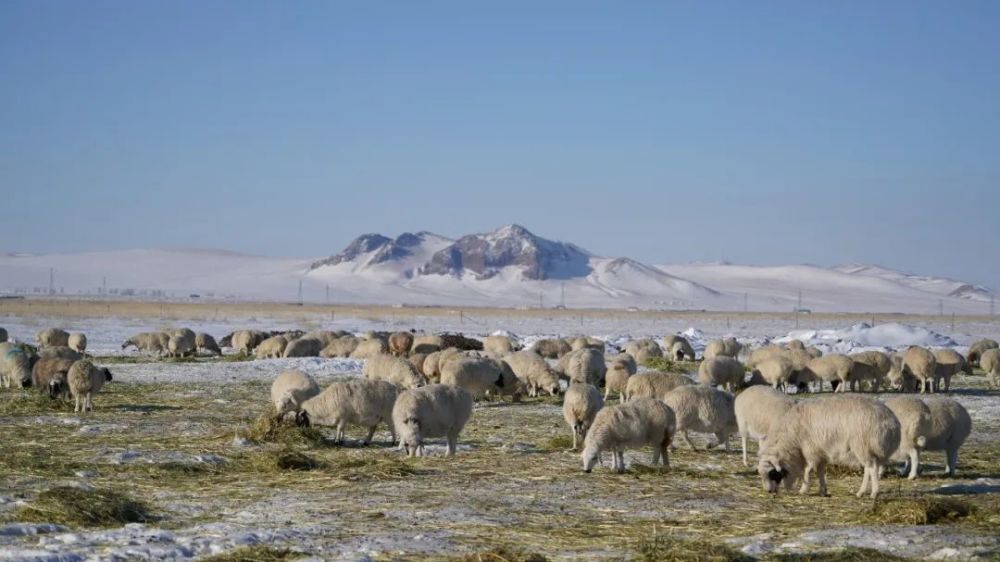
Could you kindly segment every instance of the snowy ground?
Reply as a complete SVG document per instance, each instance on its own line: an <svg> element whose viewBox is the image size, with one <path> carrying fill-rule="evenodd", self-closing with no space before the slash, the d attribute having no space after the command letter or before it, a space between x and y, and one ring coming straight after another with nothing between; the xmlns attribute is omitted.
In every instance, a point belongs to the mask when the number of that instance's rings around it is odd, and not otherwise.
<svg viewBox="0 0 1000 562"><path fill-rule="evenodd" d="M111 365L116 380L95 399L95 412L84 417L33 398L30 391L0 390L0 560L49 560L189 559L255 544L286 546L318 559L420 559L515 546L556 559L619 559L632 556L639 542L659 533L718 541L756 557L863 546L917 559L995 557L1000 553L1000 440L1000 395L985 388L983 376L956 377L953 396L968 408L976 426L962 453L958 479L941 478L942 454L926 454L926 473L913 483L890 475L884 485L886 499L956 497L979 509L976 519L927 527L908 524L875 525L869 518L873 503L853 497L861 475L850 471L830 477L831 498L764 495L754 471L743 467L738 452L677 450L672 456L672 469L662 473L647 470L648 451L627 453L630 472L620 477L603 468L587 476L580 471L578 455L564 449L567 433L557 401L533 398L521 404L479 403L454 458L441 458L441 445L431 446L432 457L407 463L415 474L382 474L377 468L400 458L380 430L374 448L310 446L304 452L327 464L314 471L258 471L253 461L273 447L234 439L268 408L268 383L279 371L293 367L314 374L323 383L360 374L360 361L307 358L245 362L142 362ZM336 328L354 331L416 327L429 331L456 330L482 335L503 329L529 341L542 335L587 333L617 345L631 338L685 331L699 349L710 338L732 334L749 343L795 337L835 351L920 345L962 347L981 336L1000 336L1000 325L987 322L952 326L947 322L858 324L857 317L796 328L786 317L734 320L712 315L635 323L624 313L580 322L516 316L461 319L430 317L396 323L347 317L331 322L234 318L193 321L108 318L61 319L0 316L0 323L14 338L30 340L39 328L54 325L87 332L94 355L121 355L120 342L134 332L182 325L221 336L237 328ZM105 529L76 528L14 521L13 513L43 490L61 484L121 488L150 503L162 521ZM351 470L344 460L371 463L373 477Z"/></svg>

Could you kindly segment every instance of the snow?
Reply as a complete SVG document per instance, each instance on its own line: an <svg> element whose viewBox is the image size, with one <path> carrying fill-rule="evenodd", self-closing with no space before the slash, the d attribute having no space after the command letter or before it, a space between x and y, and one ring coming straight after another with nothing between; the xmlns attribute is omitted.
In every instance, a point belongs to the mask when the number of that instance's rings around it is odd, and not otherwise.
<svg viewBox="0 0 1000 562"><path fill-rule="evenodd" d="M851 353L873 349L884 350L896 350L913 345L928 347L957 347L956 343L952 338L925 328L896 323L889 323L872 327L865 323L860 323L845 329L807 330L790 331L786 336L773 340L777 343L787 343L792 340L798 340L807 345L816 346L822 350L840 353Z"/></svg>

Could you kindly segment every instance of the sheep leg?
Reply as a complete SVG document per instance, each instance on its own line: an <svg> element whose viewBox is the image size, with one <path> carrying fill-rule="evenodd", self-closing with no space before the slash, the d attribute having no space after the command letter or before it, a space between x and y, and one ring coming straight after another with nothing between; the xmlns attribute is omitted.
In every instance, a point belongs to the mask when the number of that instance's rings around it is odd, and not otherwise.
<svg viewBox="0 0 1000 562"><path fill-rule="evenodd" d="M908 479L913 480L918 476L919 458L919 449L914 448L909 451L909 462L910 468L909 472Z"/></svg>
<svg viewBox="0 0 1000 562"><path fill-rule="evenodd" d="M577 445L578 433L575 427L572 430L572 449L573 451L577 450Z"/></svg>
<svg viewBox="0 0 1000 562"><path fill-rule="evenodd" d="M725 451L728 452L729 450L729 433L716 433L715 435L718 441L716 447L723 445Z"/></svg>
<svg viewBox="0 0 1000 562"><path fill-rule="evenodd" d="M819 492L820 496L824 497L828 496L827 482L826 477L826 463L821 463L816 467L819 484Z"/></svg>
<svg viewBox="0 0 1000 562"><path fill-rule="evenodd" d="M864 472L862 482L860 487L857 493L857 497L862 497L868 487L871 476L871 467L866 465L864 468Z"/></svg>
<svg viewBox="0 0 1000 562"><path fill-rule="evenodd" d="M660 461L661 451L659 447L653 447L651 463L651 466L656 466Z"/></svg>
<svg viewBox="0 0 1000 562"><path fill-rule="evenodd" d="M368 433L366 437L361 443L366 446L370 444L372 440L377 427L377 425L370 426L370 428Z"/></svg>
<svg viewBox="0 0 1000 562"><path fill-rule="evenodd" d="M801 495L807 494L812 483L811 476L811 471L816 467L811 463L807 463L802 475L803 481L799 491Z"/></svg>
<svg viewBox="0 0 1000 562"><path fill-rule="evenodd" d="M75 402L74 411L75 413L80 411L80 396L75 394L74 398Z"/></svg>
<svg viewBox="0 0 1000 562"><path fill-rule="evenodd" d="M668 451L671 440L669 433L666 433L664 437L660 444L660 450L661 460L664 467L669 467L669 462Z"/></svg>
<svg viewBox="0 0 1000 562"><path fill-rule="evenodd" d="M958 448L953 448L946 451L946 472L949 477L954 477L956 472L958 457Z"/></svg>
<svg viewBox="0 0 1000 562"><path fill-rule="evenodd" d="M742 451L742 459L744 466L749 466L747 450L748 446L748 436L746 432L740 432L741 439Z"/></svg>
<svg viewBox="0 0 1000 562"><path fill-rule="evenodd" d="M618 473L625 473L624 450L616 450L614 453L618 466Z"/></svg>
<svg viewBox="0 0 1000 562"><path fill-rule="evenodd" d="M86 395L85 400L85 408L88 412L92 411L92 393L88 392Z"/></svg>
<svg viewBox="0 0 1000 562"><path fill-rule="evenodd" d="M690 446L691 450L696 450L695 446L691 440L687 431L686 430L682 432L683 437L688 445Z"/></svg>
<svg viewBox="0 0 1000 562"><path fill-rule="evenodd" d="M447 456L454 456L456 452L457 448L457 443L458 433L449 433L447 440Z"/></svg>
<svg viewBox="0 0 1000 562"><path fill-rule="evenodd" d="M395 444L397 439L397 436L393 426L391 422L388 425L391 436L391 444Z"/></svg>

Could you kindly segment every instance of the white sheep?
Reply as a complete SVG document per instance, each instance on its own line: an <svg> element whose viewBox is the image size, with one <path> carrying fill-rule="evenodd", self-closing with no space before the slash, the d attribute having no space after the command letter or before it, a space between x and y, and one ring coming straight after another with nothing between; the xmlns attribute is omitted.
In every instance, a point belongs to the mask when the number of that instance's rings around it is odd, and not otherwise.
<svg viewBox="0 0 1000 562"><path fill-rule="evenodd" d="M455 455L459 435L472 414L473 404L472 396L461 388L449 385L433 384L417 388L406 390L399 394L392 411L393 424L401 446L409 456L423 456L424 440L433 437L447 437L447 455Z"/></svg>
<svg viewBox="0 0 1000 562"><path fill-rule="evenodd" d="M951 349L946 348L937 350L933 352L936 364L935 366L934 385L936 389L941 390L943 380L943 387L945 392L950 391L950 382L953 376L959 373L969 372L965 358L962 355Z"/></svg>
<svg viewBox="0 0 1000 562"><path fill-rule="evenodd" d="M637 363L641 365L645 364L652 359L663 358L663 352L657 343L651 339L643 339L626 343L624 347L624 351L634 357Z"/></svg>
<svg viewBox="0 0 1000 562"><path fill-rule="evenodd" d="M255 348L254 353L257 359L274 359L282 357L289 341L283 335L278 335L267 338L263 341Z"/></svg>
<svg viewBox="0 0 1000 562"><path fill-rule="evenodd" d="M82 354L86 351L88 342L85 334L77 332L78 333L71 333L68 338L67 345L69 347L75 351Z"/></svg>
<svg viewBox="0 0 1000 562"><path fill-rule="evenodd" d="M415 388L426 384L427 380L410 362L403 358L387 354L377 354L365 360L363 371L364 378L375 380L383 380L404 388Z"/></svg>
<svg viewBox="0 0 1000 562"><path fill-rule="evenodd" d="M391 334L388 339L389 352L394 355L400 356L404 356L408 354L413 346L414 338L413 334L411 332L399 331Z"/></svg>
<svg viewBox="0 0 1000 562"><path fill-rule="evenodd" d="M924 400L930 411L930 428L927 434L924 451L944 451L946 455L946 475L954 477L958 462L958 451L970 434L972 429L972 420L967 410L956 400L945 397L924 398Z"/></svg>
<svg viewBox="0 0 1000 562"><path fill-rule="evenodd" d="M871 385L873 392L878 392L880 387L888 383L887 378L892 366L890 357L886 353L876 350L854 353L850 357L854 363L850 375L850 391L861 390L861 382L868 381Z"/></svg>
<svg viewBox="0 0 1000 562"><path fill-rule="evenodd" d="M136 347L138 351L160 355L167 353L169 340L170 336L163 332L143 332L130 337L124 341L121 347L124 350L131 346Z"/></svg>
<svg viewBox="0 0 1000 562"><path fill-rule="evenodd" d="M734 407L734 396L729 393L703 385L681 386L665 394L661 399L673 412L676 418L676 428L693 451L695 447L689 436L689 432L710 433L714 434L719 442L715 446L724 445L725 449L729 449L728 437L738 430Z"/></svg>
<svg viewBox="0 0 1000 562"><path fill-rule="evenodd" d="M231 346L240 353L249 354L263 341L269 337L269 334L256 330L240 330L233 333L231 337Z"/></svg>
<svg viewBox="0 0 1000 562"><path fill-rule="evenodd" d="M749 466L748 457L748 439L760 441L765 438L773 422L794 405L795 401L784 393L764 385L750 386L735 397L734 410L742 448L742 458L744 466Z"/></svg>
<svg viewBox="0 0 1000 562"><path fill-rule="evenodd" d="M598 411L584 441L584 448L581 454L584 472L590 473L604 451L611 450L613 455L613 468L619 473L625 472L624 451L630 448L641 448L647 445L653 447L652 466L661 462L665 466L669 466L669 450L676 428L675 414L663 402L649 398L639 398L624 404L607 406Z"/></svg>
<svg viewBox="0 0 1000 562"><path fill-rule="evenodd" d="M821 390L823 381L829 382L832 389L836 392L844 392L848 390L854 364L852 359L845 354L833 353L817 358L811 359L806 366L807 371L817 378Z"/></svg>
<svg viewBox="0 0 1000 562"><path fill-rule="evenodd" d="M609 362L605 378L605 389L604 400L607 400L612 392L618 392L621 401L623 401L629 378L637 372L637 366L634 358L630 355L626 353L620 353L612 358Z"/></svg>
<svg viewBox="0 0 1000 562"><path fill-rule="evenodd" d="M559 376L540 355L530 350L525 350L514 353L504 358L514 373L527 389L530 397L538 396L543 390L553 396L557 396L560 392Z"/></svg>
<svg viewBox="0 0 1000 562"><path fill-rule="evenodd" d="M745 376L745 369L739 361L726 355L720 355L702 361L698 372L699 382L704 385L724 387L731 392L735 392L742 387Z"/></svg>
<svg viewBox="0 0 1000 562"><path fill-rule="evenodd" d="M890 387L905 392L915 392L917 383L915 378L904 366L902 354L894 353L890 358L890 370L886 377Z"/></svg>
<svg viewBox="0 0 1000 562"><path fill-rule="evenodd" d="M36 337L39 347L60 346L64 347L68 346L69 333L59 328L47 328L40 331L36 334Z"/></svg>
<svg viewBox="0 0 1000 562"><path fill-rule="evenodd" d="M578 439L585 439L588 431L597 413L603 407L604 402L597 388L591 384L573 383L568 387L564 397L563 408L564 418L571 430L573 442L572 449L577 450Z"/></svg>
<svg viewBox="0 0 1000 562"><path fill-rule="evenodd" d="M557 339L541 339L535 342L531 349L544 358L553 359L558 359L564 355L572 351L571 346L564 340L556 338Z"/></svg>
<svg viewBox="0 0 1000 562"><path fill-rule="evenodd" d="M30 386L32 381L32 377L31 360L27 353L20 347L12 343L5 342L0 344L0 382L6 388L10 388L15 380L21 387L26 388Z"/></svg>
<svg viewBox="0 0 1000 562"><path fill-rule="evenodd" d="M679 360L684 360L693 361L696 359L694 350L690 343L685 339L682 338L674 341L670 349L670 357Z"/></svg>
<svg viewBox="0 0 1000 562"><path fill-rule="evenodd" d="M393 443L396 441L396 432L392 422L392 414L398 391L395 385L381 380L356 379L334 382L321 393L303 402L299 411L296 415L296 422L298 426L327 425L337 428L335 438L338 443L343 443L345 439L345 430L348 425L356 425L368 428L368 433L362 442L365 446L370 444L378 425L385 422L389 427Z"/></svg>
<svg viewBox="0 0 1000 562"><path fill-rule="evenodd" d="M297 371L291 370L280 373L273 382L271 388L271 397L278 419L280 419L290 412L298 412L302 404L307 400L319 394L321 389L315 380L307 374Z"/></svg>
<svg viewBox="0 0 1000 562"><path fill-rule="evenodd" d="M463 356L447 362L441 369L440 383L461 387L466 390L474 398L480 398L492 393L512 395L516 395L518 382L512 371L507 377L504 372L505 364L487 357Z"/></svg>
<svg viewBox="0 0 1000 562"><path fill-rule="evenodd" d="M172 357L183 357L194 353L194 347L192 341L183 336L174 335L169 338L167 347L168 355Z"/></svg>
<svg viewBox="0 0 1000 562"><path fill-rule="evenodd" d="M282 354L284 358L311 357L318 357L321 351L325 346L322 340L303 336L287 343Z"/></svg>
<svg viewBox="0 0 1000 562"><path fill-rule="evenodd" d="M92 396L101 390L105 383L112 381L112 373L106 368L100 368L96 366L89 360L79 360L72 365L68 371L67 378L69 389L75 401L74 412L81 412L92 411Z"/></svg>
<svg viewBox="0 0 1000 562"><path fill-rule="evenodd" d="M703 359L709 359L720 356L726 356L736 359L742 349L742 345L734 338L727 338L720 340L713 340L707 345L703 354Z"/></svg>
<svg viewBox="0 0 1000 562"><path fill-rule="evenodd" d="M908 479L915 479L918 474L920 452L926 445L926 438L931 429L931 412L927 405L918 398L907 396L888 397L884 403L895 415L900 424L901 430L900 444L892 458L897 461L906 460L909 468Z"/></svg>
<svg viewBox="0 0 1000 562"><path fill-rule="evenodd" d="M758 378L771 386L775 389L780 389L784 390L794 371L794 366L791 360L783 355L772 355L758 362L752 372L752 377L756 379Z"/></svg>
<svg viewBox="0 0 1000 562"><path fill-rule="evenodd" d="M351 352L350 357L356 359L368 359L377 356L387 354L388 348L386 341L376 338L371 339L364 339L358 342L353 351Z"/></svg>
<svg viewBox="0 0 1000 562"><path fill-rule="evenodd" d="M584 347L565 356L567 360L564 372L570 382L585 383L600 387L604 387L607 368L602 352L589 347Z"/></svg>
<svg viewBox="0 0 1000 562"><path fill-rule="evenodd" d="M195 349L204 353L210 353L216 355L222 355L221 349L212 335L205 333L196 333L195 338Z"/></svg>
<svg viewBox="0 0 1000 562"><path fill-rule="evenodd" d="M490 335L483 339L483 347L484 351L503 355L512 353L517 351L517 344L512 338L502 335Z"/></svg>
<svg viewBox="0 0 1000 562"><path fill-rule="evenodd" d="M980 366L989 378L990 385L1000 389L1000 349L988 349L981 354L980 362Z"/></svg>
<svg viewBox="0 0 1000 562"><path fill-rule="evenodd" d="M967 362L971 366L979 365L983 354L988 350L1000 348L1000 343L991 339L982 339L975 342L970 346L966 356Z"/></svg>
<svg viewBox="0 0 1000 562"><path fill-rule="evenodd" d="M645 372L634 375L629 378L623 398L623 403L639 398L650 398L659 399L667 393L682 385L693 385L694 381L684 375L675 373Z"/></svg>
<svg viewBox="0 0 1000 562"><path fill-rule="evenodd" d="M929 387L931 392L935 392L934 384L936 367L936 360L934 354L927 349L917 346L911 346L904 352L902 361L904 371L912 375L916 380L920 388L920 393L925 393Z"/></svg>
<svg viewBox="0 0 1000 562"><path fill-rule="evenodd" d="M325 358L346 358L351 356L359 344L360 340L352 335L347 335L337 338L322 349L319 356Z"/></svg>
<svg viewBox="0 0 1000 562"><path fill-rule="evenodd" d="M901 435L900 423L885 405L860 395L840 395L799 402L772 424L759 455L758 471L765 491L776 493L783 479L788 490L797 479L802 479L801 493L807 493L812 484L811 473L816 470L820 484L820 495L827 496L826 469L828 464L864 466L864 478L857 494L860 498L870 486L872 499L878 495L881 472L899 446Z"/></svg>

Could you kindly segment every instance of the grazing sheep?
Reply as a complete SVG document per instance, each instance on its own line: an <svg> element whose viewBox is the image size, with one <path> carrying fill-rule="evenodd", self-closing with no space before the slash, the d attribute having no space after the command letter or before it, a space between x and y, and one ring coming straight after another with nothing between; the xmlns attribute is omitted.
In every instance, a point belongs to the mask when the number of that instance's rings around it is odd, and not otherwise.
<svg viewBox="0 0 1000 562"><path fill-rule="evenodd" d="M459 435L472 414L473 404L472 396L461 388L449 385L433 384L418 388L406 390L399 394L392 411L392 420L401 445L409 456L423 456L425 438L446 436L447 440L447 455L455 455Z"/></svg>
<svg viewBox="0 0 1000 562"><path fill-rule="evenodd" d="M444 333L440 335L442 342L442 349L450 347L455 347L462 351L483 351L483 343L478 339L467 337L461 334Z"/></svg>
<svg viewBox="0 0 1000 562"><path fill-rule="evenodd" d="M669 458L668 449L672 442L676 427L676 420L673 412L661 401L649 398L641 398L624 404L608 406L598 411L584 441L584 448L581 454L584 472L590 473L604 450L611 450L613 454L613 468L619 473L625 472L624 450L628 448L640 448L648 445L653 447L652 466L661 462L665 466L669 466Z"/></svg>
<svg viewBox="0 0 1000 562"><path fill-rule="evenodd" d="M888 398L883 402L895 415L900 424L901 430L900 444L892 458L897 461L906 460L909 468L908 479L915 479L918 474L920 452L926 445L926 438L931 429L931 412L927 405L917 397L897 396Z"/></svg>
<svg viewBox="0 0 1000 562"><path fill-rule="evenodd" d="M443 340L440 336L432 335L416 336L413 343L412 350L415 353L422 353L429 354L444 348L443 344Z"/></svg>
<svg viewBox="0 0 1000 562"><path fill-rule="evenodd" d="M38 354L39 359L44 358L53 358L77 360L85 358L83 354L68 347L62 346L53 346L39 349Z"/></svg>
<svg viewBox="0 0 1000 562"><path fill-rule="evenodd" d="M440 351L434 351L426 355L422 366L421 371L429 381L438 382L440 378L440 374L438 370L441 353Z"/></svg>
<svg viewBox="0 0 1000 562"><path fill-rule="evenodd" d="M782 480L789 491L796 480L802 479L801 493L807 493L812 483L811 472L816 470L820 484L820 495L827 495L826 464L834 464L864 467L864 478L857 494L860 498L870 486L872 499L877 497L882 470L899 446L901 435L900 425L894 414L885 405L860 395L841 395L803 401L796 404L772 424L759 455L758 471L766 492L777 493Z"/></svg>
<svg viewBox="0 0 1000 562"><path fill-rule="evenodd" d="M804 351L808 355L812 358L818 358L824 355L821 350L814 346L807 346Z"/></svg>
<svg viewBox="0 0 1000 562"><path fill-rule="evenodd" d="M197 347L196 340L196 334L191 330L187 328L180 328L168 333L169 336L183 338L187 342L185 347L190 347L192 354Z"/></svg>
<svg viewBox="0 0 1000 562"><path fill-rule="evenodd" d="M346 334L341 331L319 330L315 330L303 334L298 337L317 340L321 343L320 348L324 348L334 341ZM289 341L298 338L288 337Z"/></svg>
<svg viewBox="0 0 1000 562"><path fill-rule="evenodd" d="M991 339L982 339L975 342L970 346L966 356L967 362L970 365L974 366L979 365L983 353L990 349L996 349L1000 348L1000 343Z"/></svg>
<svg viewBox="0 0 1000 562"><path fill-rule="evenodd" d="M768 345L752 351L747 361L747 365L752 368L756 368L760 363L776 357L785 357L787 350L779 346L773 345Z"/></svg>
<svg viewBox="0 0 1000 562"><path fill-rule="evenodd" d="M970 434L972 429L972 420L967 410L956 400L945 397L932 397L923 400L930 410L930 427L926 437L924 451L946 451L946 463L945 470L947 475L953 477L957 469L958 457L958 451Z"/></svg>
<svg viewBox="0 0 1000 562"><path fill-rule="evenodd" d="M368 428L368 433L361 443L365 445L370 444L378 425L385 422L389 427L393 444L396 440L396 432L392 422L392 414L398 391L396 386L388 382L380 380L355 379L334 382L321 393L303 402L296 416L296 422L298 426L325 425L336 427L336 442L343 443L345 439L345 430L348 425L356 425Z"/></svg>
<svg viewBox="0 0 1000 562"><path fill-rule="evenodd" d="M578 336L568 340L572 351L576 351L587 348L593 348L603 353L605 350L605 342L597 338L585 336Z"/></svg>
<svg viewBox="0 0 1000 562"><path fill-rule="evenodd" d="M101 390L105 383L112 381L112 373L106 368L99 368L90 361L85 359L74 362L67 374L67 380L69 389L75 400L74 412L81 412L92 411L92 396Z"/></svg>
<svg viewBox="0 0 1000 562"><path fill-rule="evenodd" d="M796 350L805 351L805 345L801 340L797 340L793 339L786 344L787 350Z"/></svg>
<svg viewBox="0 0 1000 562"><path fill-rule="evenodd" d="M980 366L989 378L990 385L1000 389L1000 349L987 349L982 355L980 361Z"/></svg>
<svg viewBox="0 0 1000 562"><path fill-rule="evenodd" d="M274 380L271 387L271 397L278 419L280 419L290 412L298 412L305 401L319 394L321 389L315 380L307 374L293 370L281 372Z"/></svg>
<svg viewBox="0 0 1000 562"><path fill-rule="evenodd" d="M69 392L68 375L69 369L77 360L57 358L42 358L35 363L32 369L32 383L41 393L47 393L50 398L67 398Z"/></svg>
<svg viewBox="0 0 1000 562"><path fill-rule="evenodd" d="M447 384L463 388L474 398L481 398L492 392L500 394L516 394L517 378L512 372L506 377L501 362L485 357L464 356L445 363L441 368L441 384Z"/></svg>
<svg viewBox="0 0 1000 562"><path fill-rule="evenodd" d="M427 385L427 379L406 359L387 354L379 354L366 359L363 369L363 377L374 380L383 380L407 389Z"/></svg>
<svg viewBox="0 0 1000 562"><path fill-rule="evenodd" d="M854 362L850 377L850 390L861 389L861 383L867 380L871 385L873 392L878 392L880 387L889 383L887 377L892 367L890 356L883 352L872 350L849 355Z"/></svg>
<svg viewBox="0 0 1000 562"><path fill-rule="evenodd" d="M320 357L327 358L349 358L359 345L360 340L352 335L345 335L331 342L321 350Z"/></svg>
<svg viewBox="0 0 1000 562"><path fill-rule="evenodd" d="M483 348L485 351L502 355L513 353L519 349L515 341L510 337L502 335L490 335L483 339Z"/></svg>
<svg viewBox="0 0 1000 562"><path fill-rule="evenodd" d="M742 458L744 466L749 466L748 457L748 438L760 441L765 438L773 422L794 405L795 401L785 394L767 386L761 385L748 388L735 397L734 410L742 447Z"/></svg>
<svg viewBox="0 0 1000 562"><path fill-rule="evenodd" d="M544 358L551 359L559 359L564 355L572 351L571 347L565 340L559 339L540 339L532 346L532 350Z"/></svg>
<svg viewBox="0 0 1000 562"><path fill-rule="evenodd" d="M9 338L7 330L1 327L0 328L0 343L4 343L8 341Z"/></svg>
<svg viewBox="0 0 1000 562"><path fill-rule="evenodd" d="M301 337L287 343L282 356L286 358L303 357L318 357L320 352L325 346L321 340L308 337Z"/></svg>
<svg viewBox="0 0 1000 562"><path fill-rule="evenodd" d="M423 364L426 359L427 355L422 353L411 353L406 359L415 367L418 372L423 373Z"/></svg>
<svg viewBox="0 0 1000 562"><path fill-rule="evenodd" d="M649 398L660 399L667 393L680 386L693 385L693 381L684 375L673 373L645 372L634 375L629 378L623 398L623 403L639 398Z"/></svg>
<svg viewBox="0 0 1000 562"><path fill-rule="evenodd" d="M752 375L753 378L758 378L775 389L780 389L784 390L792 375L794 370L793 361L782 355L777 356L772 356L759 362L753 370Z"/></svg>
<svg viewBox="0 0 1000 562"><path fill-rule="evenodd" d="M895 352L890 358L890 370L886 377L890 387L903 392L915 392L917 382L914 376L905 369L903 362L903 356Z"/></svg>
<svg viewBox="0 0 1000 562"><path fill-rule="evenodd" d="M644 339L628 342L624 347L624 351L634 357L638 364L643 365L652 359L663 358L663 352L657 343L651 339Z"/></svg>
<svg viewBox="0 0 1000 562"><path fill-rule="evenodd" d="M167 352L169 337L166 333L160 332L143 332L130 337L124 341L121 347L124 350L133 345L138 351L157 355L161 355Z"/></svg>
<svg viewBox="0 0 1000 562"><path fill-rule="evenodd" d="M738 431L734 408L734 395L708 386L697 385L680 386L664 395L661 399L673 411L676 418L676 430L681 433L693 451L695 447L688 434L689 431L714 434L718 440L716 446L723 445L728 452L729 447L728 436Z"/></svg>
<svg viewBox="0 0 1000 562"><path fill-rule="evenodd" d="M271 335L257 330L240 330L233 333L231 339L231 344L234 349L243 354L251 354L259 344Z"/></svg>
<svg viewBox="0 0 1000 562"><path fill-rule="evenodd" d="M804 350L787 350L782 356L791 361L793 370L788 383L796 387L798 392L805 392L810 391L811 385L816 384L817 390L821 390L821 381L812 371L808 369L809 362L816 359Z"/></svg>
<svg viewBox="0 0 1000 562"><path fill-rule="evenodd" d="M592 348L584 347L565 356L568 360L564 372L571 382L592 384L598 387L604 387L607 368L602 352Z"/></svg>
<svg viewBox="0 0 1000 562"><path fill-rule="evenodd" d="M911 346L903 353L903 369L915 378L920 388L920 393L925 393L929 385L931 393L935 392L934 384L936 367L936 360L934 354L924 348L917 346Z"/></svg>
<svg viewBox="0 0 1000 562"><path fill-rule="evenodd" d="M737 358L743 346L734 338L726 338L721 340L713 340L707 345L703 355L703 359L709 359L720 356L726 356L735 359Z"/></svg>
<svg viewBox="0 0 1000 562"><path fill-rule="evenodd" d="M572 449L577 451L578 439L584 439L597 413L603 407L604 402L597 388L591 384L571 383L566 391L563 404L563 412L564 418L571 430L573 442Z"/></svg>
<svg viewBox="0 0 1000 562"><path fill-rule="evenodd" d="M966 373L970 372L964 357L958 353L951 349L941 349L933 352L936 362L934 380L934 386L937 390L941 391L941 382L943 379L945 392L950 391L950 382L952 377L958 373Z"/></svg>
<svg viewBox="0 0 1000 562"><path fill-rule="evenodd" d="M670 349L670 357L679 360L683 360L694 361L696 357L693 347L690 344L686 339L680 338L682 339L675 340Z"/></svg>
<svg viewBox="0 0 1000 562"><path fill-rule="evenodd" d="M284 336L279 335L270 337L261 342L255 349L254 353L257 359L274 359L283 357L284 351L289 341Z"/></svg>
<svg viewBox="0 0 1000 562"><path fill-rule="evenodd" d="M194 353L194 347L192 341L185 337L174 335L169 338L167 347L168 355L171 357L183 357Z"/></svg>
<svg viewBox="0 0 1000 562"><path fill-rule="evenodd" d="M626 353L622 353L612 358L607 368L605 379L605 389L604 400L607 400L612 392L618 392L621 401L623 401L629 378L637 372L637 366L633 357Z"/></svg>
<svg viewBox="0 0 1000 562"><path fill-rule="evenodd" d="M810 360L807 364L806 369L818 380L821 390L824 381L829 382L834 392L845 392L848 388L853 367L853 360L845 354L829 354L824 356Z"/></svg>
<svg viewBox="0 0 1000 562"><path fill-rule="evenodd" d="M195 338L195 347L197 351L217 355L222 355L221 348L215 340L214 337L206 333L196 333Z"/></svg>
<svg viewBox="0 0 1000 562"><path fill-rule="evenodd" d="M39 347L57 346L68 347L69 333L59 328L47 328L40 331L36 335L36 337Z"/></svg>
<svg viewBox="0 0 1000 562"><path fill-rule="evenodd" d="M525 350L514 353L504 358L516 376L527 389L529 396L536 397L542 390L553 396L557 396L560 392L559 376L540 355L530 350Z"/></svg>
<svg viewBox="0 0 1000 562"><path fill-rule="evenodd" d="M700 383L709 386L719 386L724 387L731 392L735 392L742 387L745 376L745 369L739 361L726 355L721 355L709 359L703 360L699 367L698 375Z"/></svg>
<svg viewBox="0 0 1000 562"><path fill-rule="evenodd" d="M20 347L14 344L5 342L0 344L0 382L6 388L10 388L15 379L23 388L28 388L31 384L32 378L31 359L27 353Z"/></svg>
<svg viewBox="0 0 1000 562"><path fill-rule="evenodd" d="M83 354L86 350L88 341L86 335L78 332L79 333L71 333L68 338L67 346L77 352Z"/></svg>
<svg viewBox="0 0 1000 562"><path fill-rule="evenodd" d="M356 359L367 359L388 353L388 346L386 342L377 338L372 339L366 339L359 341L353 352L351 352L350 357Z"/></svg>
<svg viewBox="0 0 1000 562"><path fill-rule="evenodd" d="M388 339L388 345L390 354L398 356L404 356L408 354L413 346L414 338L412 333L404 331L399 331L391 334Z"/></svg>

